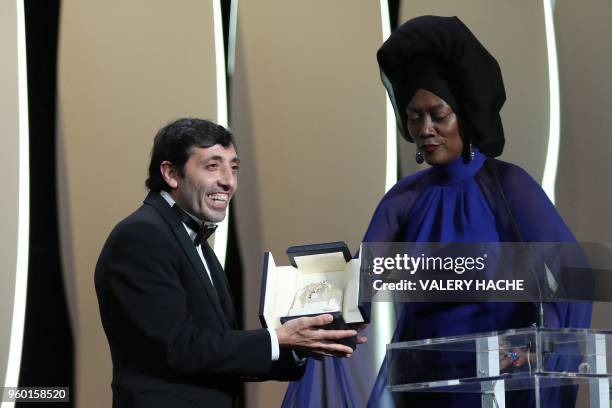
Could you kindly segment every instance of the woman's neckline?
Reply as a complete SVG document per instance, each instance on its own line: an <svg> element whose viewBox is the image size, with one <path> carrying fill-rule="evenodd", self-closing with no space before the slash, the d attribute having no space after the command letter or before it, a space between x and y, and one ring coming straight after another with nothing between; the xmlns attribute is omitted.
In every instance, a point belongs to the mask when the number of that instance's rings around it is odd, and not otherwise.
<svg viewBox="0 0 612 408"><path fill-rule="evenodd" d="M446 164L434 166L431 167L435 183L443 185L456 184L464 181L472 177L480 170L486 159L485 155L481 153L478 149L474 147L474 158L467 162L463 156L462 156Z"/></svg>

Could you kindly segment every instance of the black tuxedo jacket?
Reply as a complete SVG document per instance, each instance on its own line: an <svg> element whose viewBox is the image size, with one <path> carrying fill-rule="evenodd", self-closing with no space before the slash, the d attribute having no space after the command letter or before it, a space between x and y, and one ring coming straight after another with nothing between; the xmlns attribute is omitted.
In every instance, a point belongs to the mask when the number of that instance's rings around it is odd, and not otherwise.
<svg viewBox="0 0 612 408"><path fill-rule="evenodd" d="M236 404L236 396L241 380L295 380L302 376L304 368L296 365L289 350L281 348L281 356L278 362L271 362L271 342L267 330L237 330L234 319L235 315L226 279L221 266L211 250L204 251L209 268L216 268L225 283L216 288L212 285L194 245L181 222L167 202L157 193L150 193L140 208L116 226L105 243L96 267L95 283L103 326L109 342L113 363L113 407L145 407L229 407Z"/></svg>

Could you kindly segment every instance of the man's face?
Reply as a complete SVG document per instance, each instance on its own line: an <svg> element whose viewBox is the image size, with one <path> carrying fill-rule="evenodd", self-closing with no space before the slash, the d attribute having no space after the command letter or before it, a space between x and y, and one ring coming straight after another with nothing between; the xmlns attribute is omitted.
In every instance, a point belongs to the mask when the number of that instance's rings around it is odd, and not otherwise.
<svg viewBox="0 0 612 408"><path fill-rule="evenodd" d="M407 117L407 129L429 165L443 165L461 156L463 149L463 142L460 135L458 119L452 108L442 99L433 93L420 88L413 96L406 109Z"/></svg>
<svg viewBox="0 0 612 408"><path fill-rule="evenodd" d="M237 174L239 166L239 160L235 149L233 145L226 147L217 144L208 148L196 147L191 148L190 155L184 167L182 178L175 169L170 169L167 174L166 181L172 189L170 193L180 207L204 221L216 223L221 222L225 217L230 200L237 189ZM164 165L165 161L162 165L162 172L164 172Z"/></svg>

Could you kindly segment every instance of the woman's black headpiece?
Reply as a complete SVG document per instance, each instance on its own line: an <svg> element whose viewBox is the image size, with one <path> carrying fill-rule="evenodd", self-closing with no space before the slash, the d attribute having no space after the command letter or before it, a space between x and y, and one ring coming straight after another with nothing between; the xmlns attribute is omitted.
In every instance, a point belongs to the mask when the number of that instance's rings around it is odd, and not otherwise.
<svg viewBox="0 0 612 408"><path fill-rule="evenodd" d="M499 65L466 26L456 17L421 16L408 21L395 29L378 51L377 57L381 72L381 78L393 105L401 135L410 142L414 142L406 129L406 106L418 88L428 89L446 101L460 115L463 132L472 143L488 156L495 157L502 153L505 141L501 118L499 113L506 99L504 86Z"/></svg>

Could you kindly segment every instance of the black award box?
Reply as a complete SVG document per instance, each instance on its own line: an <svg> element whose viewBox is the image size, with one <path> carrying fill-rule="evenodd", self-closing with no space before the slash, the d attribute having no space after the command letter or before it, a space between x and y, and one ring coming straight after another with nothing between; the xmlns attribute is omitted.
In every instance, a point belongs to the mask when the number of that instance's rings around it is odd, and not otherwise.
<svg viewBox="0 0 612 408"><path fill-rule="evenodd" d="M259 313L260 320L264 328L277 328L287 321L298 317L331 314L334 318L333 322L323 328L343 329L369 322L369 306L360 302L360 258L353 259L346 244L342 242L327 243L288 247L287 253L291 266L277 266L271 253L266 251L264 258ZM349 342L354 348L354 343Z"/></svg>

